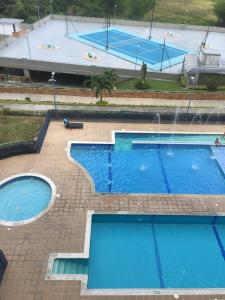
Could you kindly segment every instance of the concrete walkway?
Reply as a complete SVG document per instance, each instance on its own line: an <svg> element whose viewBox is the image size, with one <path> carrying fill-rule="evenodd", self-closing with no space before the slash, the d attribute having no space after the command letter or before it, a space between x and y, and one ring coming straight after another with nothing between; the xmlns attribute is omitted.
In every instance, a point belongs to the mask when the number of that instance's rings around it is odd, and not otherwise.
<svg viewBox="0 0 225 300"><path fill-rule="evenodd" d="M215 108L209 107L203 108L195 107L197 108L179 107L173 106L169 107L165 106L121 106L107 106L85 105L75 105L57 104L56 106L57 110L65 110L67 111L72 110L81 111L79 110L86 111L103 111L120 112L122 111L127 112L131 112L160 113L176 113L201 114L205 113L208 114L220 114L224 111L219 108ZM49 110L54 110L55 108L54 104L36 104L28 103L26 104L17 102L18 104L7 102L9 103L1 103L0 99L0 108L7 108L11 110L22 111L30 111L45 112Z"/></svg>
<svg viewBox="0 0 225 300"><path fill-rule="evenodd" d="M225 96L224 94L224 100L184 100L147 98L110 97L104 97L104 100L113 105L134 106L143 106L166 107L179 107L188 108L188 107L196 109L208 108L210 109L214 108L225 109ZM21 99L23 101L27 99L27 98L34 102L54 102L54 96L50 95L22 93L0 93L0 100L18 100L18 103ZM55 95L55 99L57 103L70 104L79 104L83 105L96 104L96 98L94 97L69 96L66 95Z"/></svg>

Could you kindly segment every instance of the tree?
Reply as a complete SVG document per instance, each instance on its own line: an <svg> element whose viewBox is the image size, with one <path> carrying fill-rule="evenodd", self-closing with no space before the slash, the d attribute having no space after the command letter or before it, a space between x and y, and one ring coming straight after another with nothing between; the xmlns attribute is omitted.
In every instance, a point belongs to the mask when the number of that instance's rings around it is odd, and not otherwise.
<svg viewBox="0 0 225 300"><path fill-rule="evenodd" d="M73 5L74 10L77 16L78 15L82 16L99 17L104 17L107 9L105 4L105 0L87 0L83 1L79 0L72 1L74 2L70 5ZM57 1L61 1L62 2L61 0L57 0Z"/></svg>
<svg viewBox="0 0 225 300"><path fill-rule="evenodd" d="M214 9L216 16L217 14L218 21L220 25L225 26L225 0L216 0L215 2Z"/></svg>
<svg viewBox="0 0 225 300"><path fill-rule="evenodd" d="M143 62L141 69L141 78L135 83L135 87L140 90L145 90L150 88L150 84L146 81L147 71L147 65Z"/></svg>
<svg viewBox="0 0 225 300"><path fill-rule="evenodd" d="M111 82L112 86L112 88L114 88L118 79L118 75L116 74L114 70L107 70L109 71L105 71L104 74Z"/></svg>
<svg viewBox="0 0 225 300"><path fill-rule="evenodd" d="M210 91L215 91L221 86L223 86L225 81L224 80L224 76L220 75L210 74L204 79L203 79L207 89Z"/></svg>
<svg viewBox="0 0 225 300"><path fill-rule="evenodd" d="M116 1L114 0L104 0L103 2L105 15L108 16L112 16L114 12L114 7L116 3Z"/></svg>
<svg viewBox="0 0 225 300"><path fill-rule="evenodd" d="M141 79L144 81L146 79L147 71L147 67L146 63L143 62L141 70L142 76L141 74Z"/></svg>
<svg viewBox="0 0 225 300"><path fill-rule="evenodd" d="M15 9L16 1L17 0L0 0L0 15L1 17L5 16L3 17L11 16L12 10Z"/></svg>
<svg viewBox="0 0 225 300"><path fill-rule="evenodd" d="M53 12L56 14L66 14L68 11L77 15L83 16L98 17L113 16L115 12L115 4L116 6L116 15L122 18L143 19L147 13L152 9L153 0L84 0L53 0L52 3ZM0 0L0 16L8 17L21 18L25 19L25 22L33 22L37 20L38 16L38 9L40 14L40 18L50 13L51 9L50 0Z"/></svg>
<svg viewBox="0 0 225 300"><path fill-rule="evenodd" d="M103 96L103 91L106 90L110 93L113 88L118 77L113 70L109 71L105 71L104 74L100 75L96 75L92 76L84 82L84 84L85 86L90 85L90 87L95 93L96 98L100 97L100 102L102 102Z"/></svg>
<svg viewBox="0 0 225 300"><path fill-rule="evenodd" d="M124 0L124 1L126 4L126 8L123 12L127 15L125 16L132 19L142 19L146 12L147 12L152 8L153 4L153 0Z"/></svg>

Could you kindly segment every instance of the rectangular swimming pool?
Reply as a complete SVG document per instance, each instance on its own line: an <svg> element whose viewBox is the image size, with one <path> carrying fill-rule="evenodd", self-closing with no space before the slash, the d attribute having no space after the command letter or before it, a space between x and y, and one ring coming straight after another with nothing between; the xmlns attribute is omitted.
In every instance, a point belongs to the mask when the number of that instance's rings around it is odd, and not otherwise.
<svg viewBox="0 0 225 300"><path fill-rule="evenodd" d="M108 41L109 47L107 52L111 54L132 62L137 64L137 63L142 65L144 61L150 69L154 70L158 70L166 68L172 65L180 63L183 61L184 55L188 53L188 51L174 47L170 45L163 46L162 42L155 41L146 39L117 29L111 28L108 34ZM75 33L68 34L68 37L90 45L98 48L102 50L106 50L107 36L105 29L92 32L79 34Z"/></svg>
<svg viewBox="0 0 225 300"><path fill-rule="evenodd" d="M88 276L87 283L87 289L188 289L225 288L225 217L203 216L172 216L138 215L112 214L93 214L91 226L90 247L89 257L80 269L80 274L85 274ZM66 260L62 258L61 263L65 265L59 269L54 269L54 274L77 274L77 271L68 271L67 265L77 260L70 259ZM80 259L78 265L81 264Z"/></svg>
<svg viewBox="0 0 225 300"><path fill-rule="evenodd" d="M171 134L139 133L120 133L115 133L115 144L97 144L75 143L71 145L70 154L72 158L85 168L94 181L96 191L106 193L149 193L172 194L225 194L225 180L224 169L219 158L225 157L225 148L221 146L221 151L220 155L216 155L218 151L217 147L211 146L218 135L208 134L203 135L193 134L178 134L171 136ZM179 142L183 142L180 144L175 144Z"/></svg>

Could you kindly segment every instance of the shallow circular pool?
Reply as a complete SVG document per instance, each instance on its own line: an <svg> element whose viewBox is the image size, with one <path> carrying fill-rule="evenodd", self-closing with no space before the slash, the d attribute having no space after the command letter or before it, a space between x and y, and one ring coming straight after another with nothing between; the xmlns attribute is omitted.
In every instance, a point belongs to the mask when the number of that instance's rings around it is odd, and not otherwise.
<svg viewBox="0 0 225 300"><path fill-rule="evenodd" d="M10 177L0 182L0 224L10 226L26 224L35 220L44 214L50 207L53 203L55 198L56 190L54 183L48 178L44 176L37 174L26 173Z"/></svg>

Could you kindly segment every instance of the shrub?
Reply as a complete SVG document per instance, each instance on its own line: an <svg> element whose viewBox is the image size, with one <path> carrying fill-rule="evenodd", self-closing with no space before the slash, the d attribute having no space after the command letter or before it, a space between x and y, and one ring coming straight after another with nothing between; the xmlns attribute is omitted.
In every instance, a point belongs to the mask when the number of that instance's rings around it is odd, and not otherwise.
<svg viewBox="0 0 225 300"><path fill-rule="evenodd" d="M30 79L28 76L25 76L23 81L25 82L23 83L30 83L31 80Z"/></svg>
<svg viewBox="0 0 225 300"><path fill-rule="evenodd" d="M0 108L0 116L1 114L4 118L5 120L6 118L6 117L9 113L10 112L10 108L7 108L1 105Z"/></svg>
<svg viewBox="0 0 225 300"><path fill-rule="evenodd" d="M138 80L135 84L135 88L139 90L145 90L150 89L150 84L144 80Z"/></svg>
<svg viewBox="0 0 225 300"><path fill-rule="evenodd" d="M141 74L141 79L144 80L146 79L147 73L147 65L143 62L141 70L142 76Z"/></svg>
<svg viewBox="0 0 225 300"><path fill-rule="evenodd" d="M221 84L220 80L216 79L218 78L212 77L206 77L205 80L205 84L208 90L211 91L216 91L219 87Z"/></svg>
<svg viewBox="0 0 225 300"><path fill-rule="evenodd" d="M96 104L96 105L101 106L107 106L108 104L108 102L103 100L99 100L101 101L97 101Z"/></svg>
<svg viewBox="0 0 225 300"><path fill-rule="evenodd" d="M179 78L180 85L184 88L188 87L187 86L187 82L185 77L183 76L185 75L181 75Z"/></svg>
<svg viewBox="0 0 225 300"><path fill-rule="evenodd" d="M225 0L217 0L215 1L214 10L216 15L218 19L218 23L223 26L224 24L225 26Z"/></svg>

